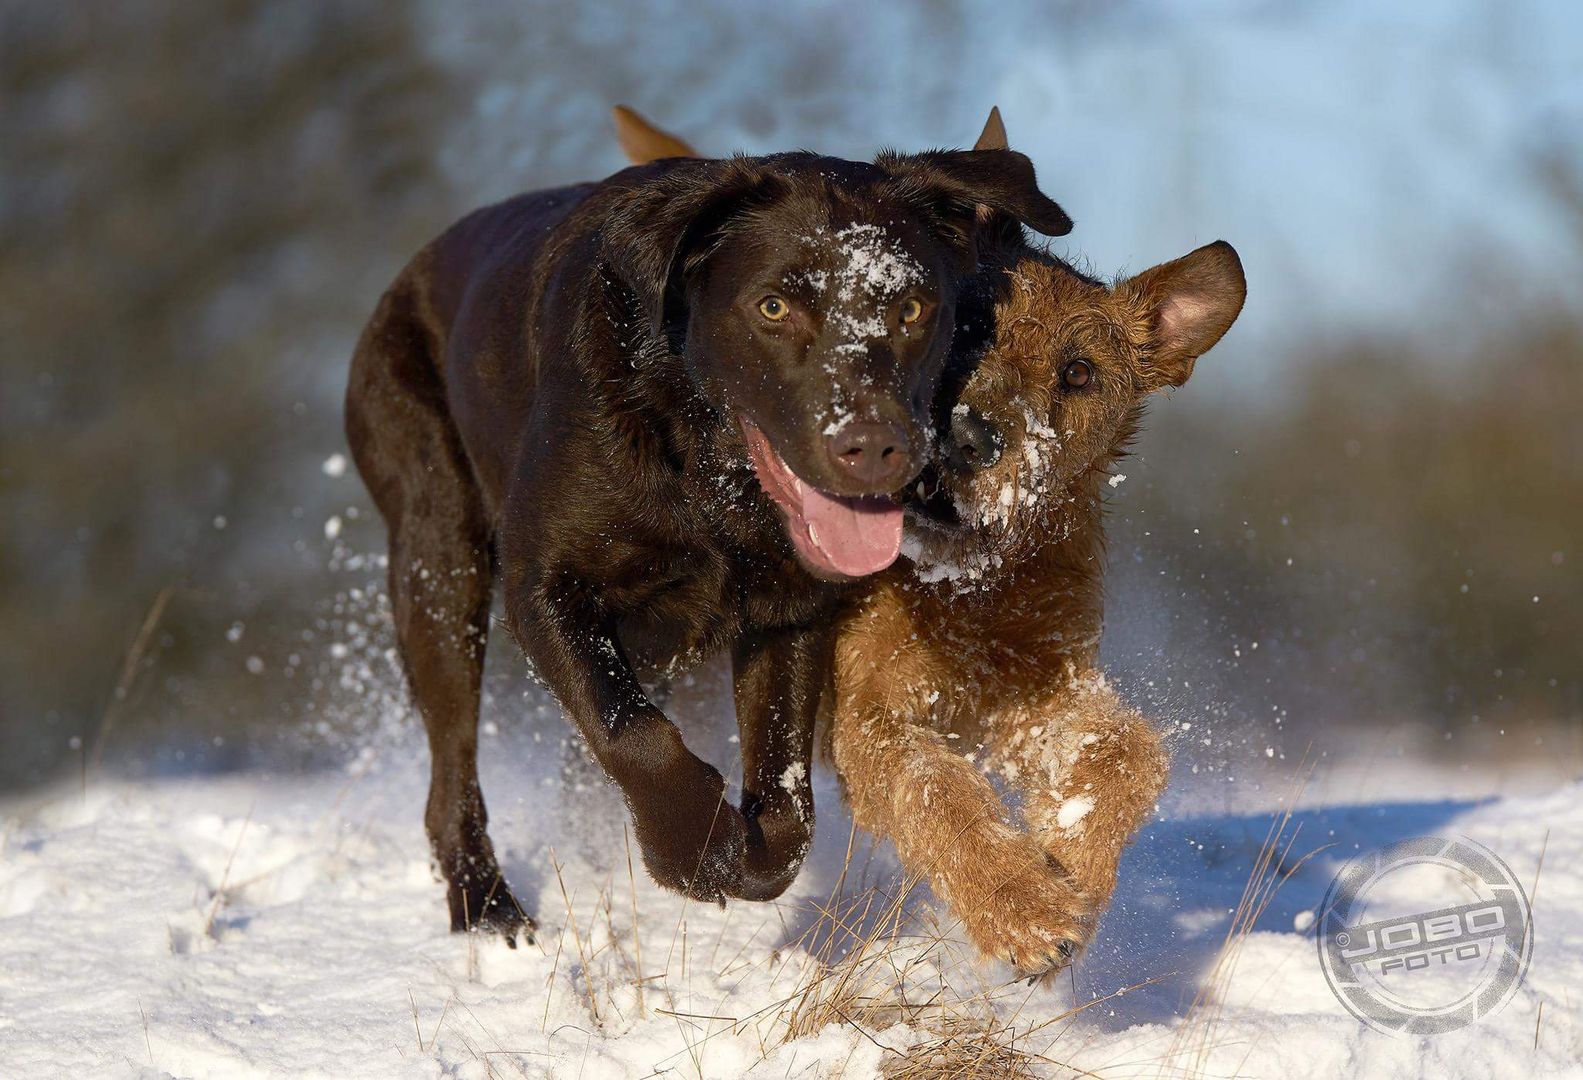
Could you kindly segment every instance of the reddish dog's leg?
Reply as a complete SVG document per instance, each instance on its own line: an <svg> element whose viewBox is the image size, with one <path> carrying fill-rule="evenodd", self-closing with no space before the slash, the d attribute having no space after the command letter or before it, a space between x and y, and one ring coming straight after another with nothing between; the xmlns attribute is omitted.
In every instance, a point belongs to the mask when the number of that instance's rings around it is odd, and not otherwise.
<svg viewBox="0 0 1583 1080"><path fill-rule="evenodd" d="M941 667L918 642L900 606L879 597L843 631L836 650L836 711L831 723L831 749L858 824L893 842L908 873L928 880L977 948L1032 975L1063 966L1087 937L1088 904L1069 879L1056 872L1035 840L1008 824L1003 803L977 765L939 733L914 721L928 715L929 704Z"/></svg>
<svg viewBox="0 0 1583 1080"><path fill-rule="evenodd" d="M1023 791L1025 821L1046 852L1068 872L1097 908L1103 908L1113 891L1122 851L1153 810L1168 776L1168 759L1159 736L1147 720L1120 700L1098 671L1081 671L1041 704L995 720L996 756L1009 777Z"/></svg>

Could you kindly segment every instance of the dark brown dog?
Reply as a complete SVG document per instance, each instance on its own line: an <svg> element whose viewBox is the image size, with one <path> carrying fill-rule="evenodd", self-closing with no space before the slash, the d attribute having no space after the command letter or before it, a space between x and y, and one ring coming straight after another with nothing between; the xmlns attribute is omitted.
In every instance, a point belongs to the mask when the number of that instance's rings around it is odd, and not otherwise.
<svg viewBox="0 0 1583 1080"><path fill-rule="evenodd" d="M901 509L885 496L912 480L922 463L934 393L950 342L958 280L974 270L980 216L1004 214L1055 235L1071 223L1037 188L1027 158L1002 151L883 156L872 165L802 154L756 159L662 162L589 184L526 195L470 215L421 251L385 294L355 353L348 392L347 429L356 463L389 527L390 579L399 649L429 735L433 769L426 824L448 892L452 928L532 929L497 869L477 777L476 720L492 580L503 580L507 626L627 800L648 869L658 882L699 898L773 898L794 878L811 836L810 758L815 711L828 678L835 607L851 579L886 567L901 544ZM678 731L646 695L636 674L730 649L744 769L742 808L725 804L722 774L689 752Z"/></svg>

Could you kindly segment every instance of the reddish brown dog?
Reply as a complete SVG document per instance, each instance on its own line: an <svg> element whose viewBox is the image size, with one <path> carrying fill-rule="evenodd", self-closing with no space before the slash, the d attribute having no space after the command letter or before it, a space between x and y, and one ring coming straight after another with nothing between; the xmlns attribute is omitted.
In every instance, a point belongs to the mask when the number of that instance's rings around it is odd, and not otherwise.
<svg viewBox="0 0 1583 1080"><path fill-rule="evenodd" d="M1087 941L1114 888L1121 852L1153 808L1167 778L1167 757L1155 728L1117 696L1097 664L1103 619L1104 497L1113 465L1137 431L1148 395L1186 382L1197 358L1219 341L1242 310L1246 282L1235 250L1220 241L1109 287L1032 248L988 270L994 291L993 336L955 408L988 421L992 436L964 449L915 520L910 559L872 580L845 616L836 644L836 708L829 724L830 746L858 824L893 841L907 870L928 879L979 949L1033 975L1061 967ZM629 112L617 116L628 153L643 155L645 121ZM984 770L989 769L1020 795L1020 815L1012 815ZM1005 134L995 111L978 147L1005 146ZM660 132L664 153L691 152L680 140Z"/></svg>

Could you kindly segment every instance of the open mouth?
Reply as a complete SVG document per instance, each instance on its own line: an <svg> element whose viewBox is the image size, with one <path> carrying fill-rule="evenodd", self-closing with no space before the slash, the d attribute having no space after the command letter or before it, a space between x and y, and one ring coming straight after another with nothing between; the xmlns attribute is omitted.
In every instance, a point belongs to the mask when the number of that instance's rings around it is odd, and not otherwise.
<svg viewBox="0 0 1583 1080"><path fill-rule="evenodd" d="M947 481L947 475L938 462L931 461L925 468L903 502L908 519L915 524L932 530L954 532L964 528L955 498Z"/></svg>
<svg viewBox="0 0 1583 1080"><path fill-rule="evenodd" d="M885 569L898 557L902 543L903 511L899 504L886 497L843 497L822 492L801 480L779 456L762 432L745 417L740 417L751 461L762 488L782 508L793 544L803 560L814 569L843 577L860 577Z"/></svg>

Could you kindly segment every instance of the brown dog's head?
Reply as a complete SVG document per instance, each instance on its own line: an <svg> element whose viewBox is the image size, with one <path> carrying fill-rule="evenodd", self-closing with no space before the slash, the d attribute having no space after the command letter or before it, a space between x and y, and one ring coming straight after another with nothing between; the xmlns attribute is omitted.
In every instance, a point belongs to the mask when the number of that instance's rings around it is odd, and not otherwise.
<svg viewBox="0 0 1583 1080"><path fill-rule="evenodd" d="M1196 360L1226 333L1241 310L1247 288L1239 258L1229 243L1216 242L1108 287L1051 258L1026 258L1004 272L994 300L994 336L953 408L948 464L940 470L940 486L928 501L937 513L921 515L922 562L980 563L1059 539L1064 507L1095 494L1098 480L1134 434L1146 398L1154 392L1186 383Z"/></svg>
<svg viewBox="0 0 1583 1080"><path fill-rule="evenodd" d="M1004 150L880 156L872 165L798 153L759 158L666 161L628 172L632 185L617 202L604 228L605 259L648 316L651 334L682 356L693 385L731 432L740 428L761 486L783 510L793 543L808 568L828 576L860 576L886 567L899 551L903 513L890 496L915 478L925 461L934 396L952 339L957 287L976 266L975 242L983 206L1052 235L1066 232L1071 222L1036 186L1032 165L1022 155Z"/></svg>

